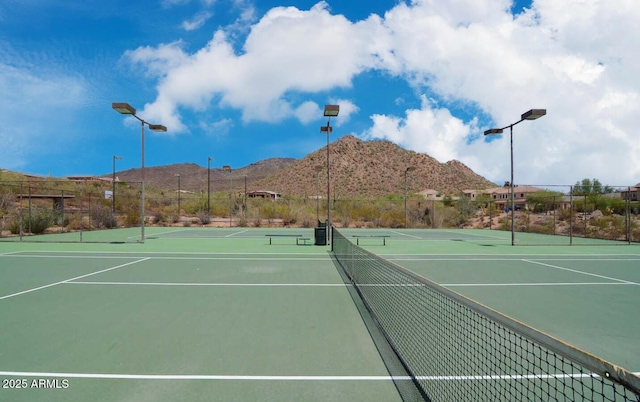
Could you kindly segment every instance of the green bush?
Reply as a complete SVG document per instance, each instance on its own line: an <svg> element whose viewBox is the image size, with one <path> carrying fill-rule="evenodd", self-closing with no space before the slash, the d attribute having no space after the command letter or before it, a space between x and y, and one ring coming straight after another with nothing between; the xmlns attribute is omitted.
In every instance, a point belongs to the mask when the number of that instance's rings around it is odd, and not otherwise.
<svg viewBox="0 0 640 402"><path fill-rule="evenodd" d="M21 221L22 221L22 233L41 234L47 229L52 226L54 219L53 214L49 211L42 209L33 209L29 215L29 213L25 213L22 218L20 216L16 216L8 225L9 229L12 234L19 234Z"/></svg>

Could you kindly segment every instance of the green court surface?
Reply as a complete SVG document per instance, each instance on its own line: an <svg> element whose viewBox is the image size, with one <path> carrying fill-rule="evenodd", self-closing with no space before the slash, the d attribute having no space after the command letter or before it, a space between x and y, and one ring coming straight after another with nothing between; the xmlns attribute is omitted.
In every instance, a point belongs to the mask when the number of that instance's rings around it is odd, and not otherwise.
<svg viewBox="0 0 640 402"><path fill-rule="evenodd" d="M105 243L60 243L0 242L0 400L15 401L148 401L400 401L400 397L360 312L332 259L329 246L296 245L295 237L277 236L269 245L269 234L299 235L313 239L313 229L217 228L147 228L145 243L136 243L136 231L105 232L101 241L134 237L133 241ZM508 232L487 231L385 230L352 229L342 232L368 250L481 303L634 372L640 372L640 323L636 311L640 301L640 246L606 242L599 246L511 246Z"/></svg>

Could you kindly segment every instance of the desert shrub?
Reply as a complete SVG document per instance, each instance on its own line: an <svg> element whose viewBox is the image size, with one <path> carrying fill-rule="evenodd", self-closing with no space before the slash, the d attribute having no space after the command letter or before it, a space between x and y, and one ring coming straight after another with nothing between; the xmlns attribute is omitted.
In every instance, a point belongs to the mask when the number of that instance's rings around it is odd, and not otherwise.
<svg viewBox="0 0 640 402"><path fill-rule="evenodd" d="M571 216L571 210L569 209L558 209L560 210L556 210L556 217L558 221L569 221ZM574 210L574 216L576 212Z"/></svg>
<svg viewBox="0 0 640 402"><path fill-rule="evenodd" d="M153 211L151 215L153 220L153 223L156 224L162 225L162 224L166 223L166 218L164 213L161 209L157 209Z"/></svg>
<svg viewBox="0 0 640 402"><path fill-rule="evenodd" d="M306 228L310 228L315 227L315 220L311 219L307 216L305 216L301 221L301 227Z"/></svg>
<svg viewBox="0 0 640 402"><path fill-rule="evenodd" d="M85 230L87 226L82 220L82 217L78 214L74 214L69 218L67 223L65 226L66 230L70 231Z"/></svg>
<svg viewBox="0 0 640 402"><path fill-rule="evenodd" d="M554 223L552 219L543 219L529 225L529 232L533 233L548 234L555 234L555 227Z"/></svg>
<svg viewBox="0 0 640 402"><path fill-rule="evenodd" d="M22 217L18 216L8 223L8 228L12 234L19 234L21 222L22 222L22 229L23 233L41 234L53 224L54 220L52 212L47 210L38 208L39 209L32 209L31 214L25 213Z"/></svg>
<svg viewBox="0 0 640 402"><path fill-rule="evenodd" d="M211 223L211 219L210 215L205 211L207 210L201 210L196 213L199 220L203 225L207 225Z"/></svg>
<svg viewBox="0 0 640 402"><path fill-rule="evenodd" d="M604 217L593 219L589 222L589 237L593 237L606 239L621 240L626 238L627 227L624 217L620 216L604 216Z"/></svg>
<svg viewBox="0 0 640 402"><path fill-rule="evenodd" d="M11 219L7 225L7 229L13 234L16 235L20 233L20 229L21 219L19 216L17 216L12 219Z"/></svg>
<svg viewBox="0 0 640 402"><path fill-rule="evenodd" d="M113 228L117 226L116 220L112 213L110 208L99 204L95 204L91 209L90 214L91 221L95 228Z"/></svg>
<svg viewBox="0 0 640 402"><path fill-rule="evenodd" d="M133 210L129 210L125 215L125 220L124 218L125 226L129 227L141 225L140 212L140 211Z"/></svg>

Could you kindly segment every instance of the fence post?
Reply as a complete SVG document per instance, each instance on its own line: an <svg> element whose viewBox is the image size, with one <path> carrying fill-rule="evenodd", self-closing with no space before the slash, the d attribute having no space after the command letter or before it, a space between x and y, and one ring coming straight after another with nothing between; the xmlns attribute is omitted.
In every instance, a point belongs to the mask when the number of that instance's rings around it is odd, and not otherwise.
<svg viewBox="0 0 640 402"><path fill-rule="evenodd" d="M573 186L570 186L570 221L569 225L570 233L570 245L573 245Z"/></svg>

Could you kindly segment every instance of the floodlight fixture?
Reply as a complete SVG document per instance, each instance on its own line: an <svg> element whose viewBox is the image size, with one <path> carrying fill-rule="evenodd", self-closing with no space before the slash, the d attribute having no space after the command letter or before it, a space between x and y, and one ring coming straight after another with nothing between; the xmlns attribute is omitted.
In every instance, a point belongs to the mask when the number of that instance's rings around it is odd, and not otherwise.
<svg viewBox="0 0 640 402"><path fill-rule="evenodd" d="M521 119L524 120L534 120L546 115L546 109L532 109L528 111L521 115Z"/></svg>
<svg viewBox="0 0 640 402"><path fill-rule="evenodd" d="M327 117L334 117L338 116L339 112L339 105L325 105L324 108L324 116Z"/></svg>
<svg viewBox="0 0 640 402"><path fill-rule="evenodd" d="M148 124L150 130L158 132L166 132L167 130L166 126L162 125L150 124Z"/></svg>
<svg viewBox="0 0 640 402"><path fill-rule="evenodd" d="M136 109L127 103L121 102L116 102L112 103L112 108L122 114L136 115Z"/></svg>
<svg viewBox="0 0 640 402"><path fill-rule="evenodd" d="M487 130L484 133L485 137L487 135L496 135L501 134L503 133L503 129L499 128L495 128Z"/></svg>

